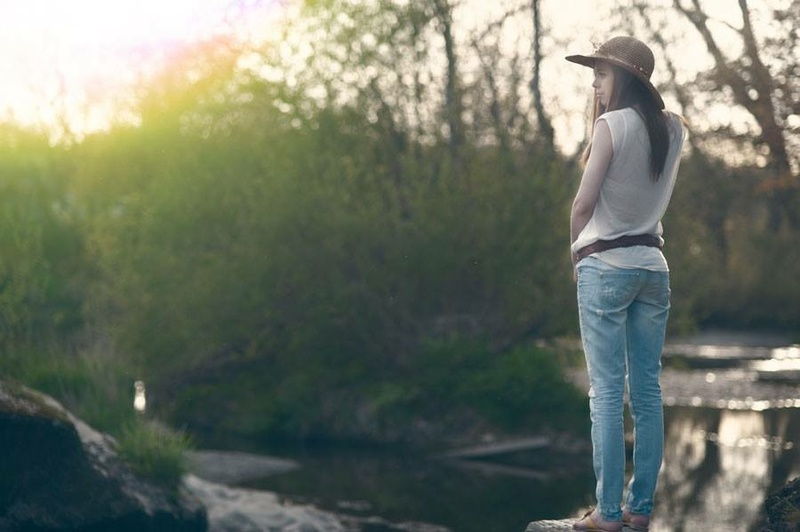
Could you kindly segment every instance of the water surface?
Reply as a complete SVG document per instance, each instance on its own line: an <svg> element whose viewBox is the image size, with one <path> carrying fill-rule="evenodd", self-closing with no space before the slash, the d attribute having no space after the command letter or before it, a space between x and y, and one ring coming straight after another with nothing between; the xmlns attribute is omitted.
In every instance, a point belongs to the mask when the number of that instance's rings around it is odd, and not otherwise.
<svg viewBox="0 0 800 532"><path fill-rule="evenodd" d="M745 343L701 344L693 343L671 352L682 370L666 369L664 381L666 437L665 457L651 530L655 532L705 531L718 532L757 530L766 497L800 474L800 385L795 378L781 379L781 367L790 372L800 358L798 346L749 345ZM343 516L352 530L370 532L405 530L421 532L500 532L523 531L529 521L575 517L593 501L594 482L589 451L568 453L552 448L508 453L490 460L450 460L440 457L370 449L312 448L268 449L268 453L297 460L302 468L250 482L246 486L275 492L288 501L308 503Z"/></svg>

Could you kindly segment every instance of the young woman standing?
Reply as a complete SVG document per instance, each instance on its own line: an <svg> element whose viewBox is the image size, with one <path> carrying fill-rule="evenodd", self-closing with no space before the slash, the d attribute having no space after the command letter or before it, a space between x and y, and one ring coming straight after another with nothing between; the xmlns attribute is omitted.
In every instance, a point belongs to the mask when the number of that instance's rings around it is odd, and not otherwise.
<svg viewBox="0 0 800 532"><path fill-rule="evenodd" d="M632 37L618 36L603 44L593 54L567 56L567 60L593 69L594 107L592 140L584 155L585 168L571 211L571 248L576 278L581 335L590 383L589 391L597 506L572 526L575 530L617 532L625 526L632 530L647 530L654 503L654 495L663 454L663 408L660 384L661 354L670 304L669 269L661 248L663 244L661 220L669 203L676 177L685 134L680 117L664 111L664 102L650 80L654 65L654 54L644 43ZM633 472L624 501L625 455L623 415L623 396L627 380L629 407L634 426Z"/></svg>

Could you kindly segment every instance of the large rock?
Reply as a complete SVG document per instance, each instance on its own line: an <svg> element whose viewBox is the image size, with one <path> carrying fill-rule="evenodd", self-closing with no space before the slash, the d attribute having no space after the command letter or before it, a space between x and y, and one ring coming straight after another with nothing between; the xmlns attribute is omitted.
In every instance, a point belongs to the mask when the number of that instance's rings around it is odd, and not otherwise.
<svg viewBox="0 0 800 532"><path fill-rule="evenodd" d="M311 506L284 502L274 493L229 486L224 484L237 484L286 472L298 468L300 464L292 460L240 452L207 450L188 453L190 469L193 474L185 475L183 485L201 501L207 509L210 532L251 532L255 531L288 532L342 532L346 530L361 530L360 527L347 527L339 516L318 509Z"/></svg>
<svg viewBox="0 0 800 532"><path fill-rule="evenodd" d="M206 512L201 503L182 488L176 493L137 478L117 456L113 439L94 430L71 414L52 398L21 386L0 382L0 530L7 531L132 531L203 531L207 529Z"/></svg>
<svg viewBox="0 0 800 532"><path fill-rule="evenodd" d="M342 532L346 529L337 516L307 505L285 504L273 493L226 486L205 480L193 475L187 475L184 479L184 485L202 501L208 510L210 532L253 532L258 531L303 532Z"/></svg>

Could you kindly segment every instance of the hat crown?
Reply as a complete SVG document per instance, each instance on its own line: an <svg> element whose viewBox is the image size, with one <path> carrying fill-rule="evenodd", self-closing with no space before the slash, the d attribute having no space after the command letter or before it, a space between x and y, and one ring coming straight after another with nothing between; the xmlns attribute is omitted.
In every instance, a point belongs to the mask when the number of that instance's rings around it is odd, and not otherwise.
<svg viewBox="0 0 800 532"><path fill-rule="evenodd" d="M648 46L634 37L624 36L615 37L604 43L597 49L594 55L597 57L607 57L616 61L623 63L648 79L651 77L654 67L655 62L653 53Z"/></svg>

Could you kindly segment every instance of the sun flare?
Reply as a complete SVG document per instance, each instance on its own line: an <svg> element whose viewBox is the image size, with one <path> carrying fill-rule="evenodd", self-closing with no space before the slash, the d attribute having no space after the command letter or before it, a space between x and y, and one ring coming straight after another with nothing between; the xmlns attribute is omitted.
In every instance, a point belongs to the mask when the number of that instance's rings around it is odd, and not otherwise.
<svg viewBox="0 0 800 532"><path fill-rule="evenodd" d="M139 73L172 49L227 32L237 31L236 22L241 20L242 5L250 5L253 11L266 9L272 2L238 2L230 0L72 0L65 2L54 0L0 0L0 73L0 119L10 119L23 124L39 124L53 122L58 114L71 116L70 121L83 121L78 129L94 129L101 118L93 108L136 79Z"/></svg>

